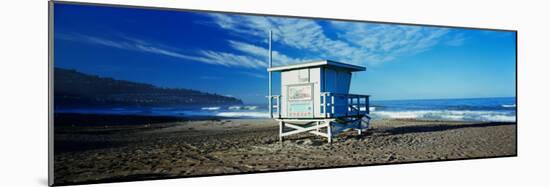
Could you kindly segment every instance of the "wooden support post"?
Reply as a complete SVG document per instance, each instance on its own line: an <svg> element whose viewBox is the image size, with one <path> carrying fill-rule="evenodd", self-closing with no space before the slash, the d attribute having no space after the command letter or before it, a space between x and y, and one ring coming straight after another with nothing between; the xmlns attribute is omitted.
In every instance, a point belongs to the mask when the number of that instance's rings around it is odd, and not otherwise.
<svg viewBox="0 0 550 187"><path fill-rule="evenodd" d="M319 127L321 122L319 121L317 121L316 124L317 128L317 132L320 132L321 131L320 127Z"/></svg>
<svg viewBox="0 0 550 187"><path fill-rule="evenodd" d="M325 123L329 123L327 125L327 129L328 143L330 143L331 145L332 141L332 129L331 127L332 125L330 121L325 121Z"/></svg>
<svg viewBox="0 0 550 187"><path fill-rule="evenodd" d="M281 144L281 145L283 144L283 140L284 126L284 121L279 121L279 141Z"/></svg>
<svg viewBox="0 0 550 187"><path fill-rule="evenodd" d="M357 117L355 120L357 121L357 125L358 135L361 135L363 130L362 125L362 121L361 117Z"/></svg>

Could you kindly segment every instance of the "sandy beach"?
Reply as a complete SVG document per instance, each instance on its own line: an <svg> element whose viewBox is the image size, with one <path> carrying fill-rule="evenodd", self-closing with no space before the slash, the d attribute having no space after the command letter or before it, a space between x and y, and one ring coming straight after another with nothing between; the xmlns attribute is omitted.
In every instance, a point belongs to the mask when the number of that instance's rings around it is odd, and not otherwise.
<svg viewBox="0 0 550 187"><path fill-rule="evenodd" d="M68 114L62 116L56 115L55 134L55 180L58 185L179 177L299 169L365 165L472 158L507 156L516 156L516 124L505 122L475 122L425 121L410 119L393 119L375 120L366 134L358 135L354 130L340 134L331 145L326 143L326 139L306 134L291 136L281 145L278 140L278 126L274 120L264 119L212 119L194 120L177 118L147 117L138 120L134 117L116 117L117 124L110 123L109 116L72 116ZM96 121L88 125L87 121ZM80 119L80 122L70 119ZM134 119L129 121L120 119Z"/></svg>

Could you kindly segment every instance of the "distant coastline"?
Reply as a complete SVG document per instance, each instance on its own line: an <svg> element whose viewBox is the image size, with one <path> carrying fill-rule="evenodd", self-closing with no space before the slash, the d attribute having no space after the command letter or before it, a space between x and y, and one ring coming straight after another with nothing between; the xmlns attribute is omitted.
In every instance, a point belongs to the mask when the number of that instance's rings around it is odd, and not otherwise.
<svg viewBox="0 0 550 187"><path fill-rule="evenodd" d="M211 105L229 105L242 104L242 100L235 98L213 93L208 93L190 89L174 88L161 88L153 85L121 80L116 80L111 78L92 75L82 73L75 70L70 70L56 67L54 70L54 99L56 108L63 107L73 108L84 107L115 107L119 106L123 107L156 106L188 106Z"/></svg>

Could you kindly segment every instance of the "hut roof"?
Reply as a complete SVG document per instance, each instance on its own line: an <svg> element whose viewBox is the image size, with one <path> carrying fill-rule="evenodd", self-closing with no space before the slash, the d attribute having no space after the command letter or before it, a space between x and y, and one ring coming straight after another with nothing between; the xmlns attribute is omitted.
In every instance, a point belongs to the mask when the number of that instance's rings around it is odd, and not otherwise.
<svg viewBox="0 0 550 187"><path fill-rule="evenodd" d="M267 70L272 72L285 71L289 70L306 68L313 67L318 67L325 66L334 67L342 69L346 69L353 72L354 71L365 71L366 69L365 67L349 64L334 61L328 60L319 60L315 61L305 62L303 63L291 64L283 66L275 66L267 69Z"/></svg>

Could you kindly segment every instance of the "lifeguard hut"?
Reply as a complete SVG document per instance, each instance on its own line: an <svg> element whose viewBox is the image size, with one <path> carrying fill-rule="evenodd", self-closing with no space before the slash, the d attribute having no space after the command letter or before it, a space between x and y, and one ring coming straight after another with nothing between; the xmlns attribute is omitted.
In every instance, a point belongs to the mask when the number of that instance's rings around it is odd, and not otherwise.
<svg viewBox="0 0 550 187"><path fill-rule="evenodd" d="M369 95L349 94L352 72L365 71L365 67L328 60L315 61L282 66L270 67L266 70L270 73L269 97L269 112L271 117L279 122L279 136L281 143L285 137L300 133L310 133L321 136L326 137L331 144L333 136L346 129L354 129L360 134L367 129L370 121L369 110ZM280 72L280 95L272 95L271 90L271 72Z"/></svg>

